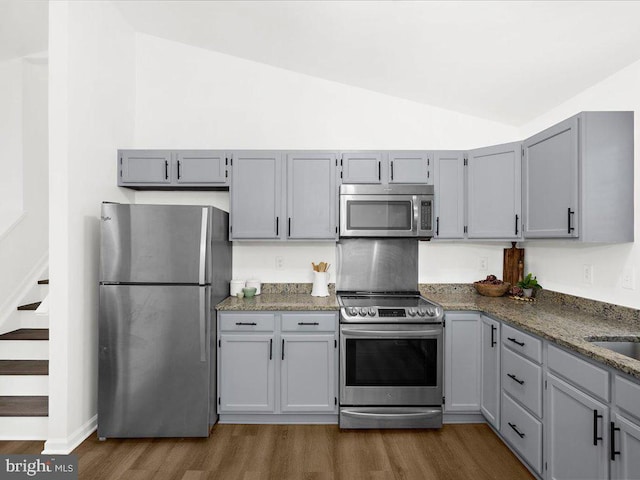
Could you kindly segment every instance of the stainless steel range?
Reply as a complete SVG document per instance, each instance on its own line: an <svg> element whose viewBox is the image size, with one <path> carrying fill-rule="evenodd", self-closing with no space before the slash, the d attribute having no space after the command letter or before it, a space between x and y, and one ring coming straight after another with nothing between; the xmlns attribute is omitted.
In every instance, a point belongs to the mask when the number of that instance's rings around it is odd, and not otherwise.
<svg viewBox="0 0 640 480"><path fill-rule="evenodd" d="M420 296L417 290L417 239L342 239L338 245L338 266L337 283L340 314L340 428L438 428L442 426L443 314L442 307Z"/></svg>

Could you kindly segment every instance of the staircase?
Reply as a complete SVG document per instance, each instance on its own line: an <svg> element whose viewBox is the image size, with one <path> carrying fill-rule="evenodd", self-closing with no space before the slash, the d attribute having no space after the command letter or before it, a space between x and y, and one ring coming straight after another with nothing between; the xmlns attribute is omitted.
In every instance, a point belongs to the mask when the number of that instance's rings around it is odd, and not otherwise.
<svg viewBox="0 0 640 480"><path fill-rule="evenodd" d="M47 439L48 423L48 399L49 341L47 296L48 292L48 280L41 280L24 296L24 303L17 307L12 324L21 327L0 335L0 440L43 440Z"/></svg>

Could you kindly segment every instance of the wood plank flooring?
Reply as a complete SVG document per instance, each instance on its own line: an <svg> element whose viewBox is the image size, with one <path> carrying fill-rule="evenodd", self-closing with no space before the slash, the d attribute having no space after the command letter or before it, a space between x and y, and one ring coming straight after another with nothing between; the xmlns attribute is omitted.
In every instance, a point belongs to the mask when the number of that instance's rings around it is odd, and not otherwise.
<svg viewBox="0 0 640 480"><path fill-rule="evenodd" d="M531 475L486 424L446 425L440 430L340 430L334 425L216 425L208 439L146 439L98 441L94 433L73 452L79 455L80 479L113 480L366 480L506 480L533 479ZM43 442L0 442L0 453L41 453Z"/></svg>

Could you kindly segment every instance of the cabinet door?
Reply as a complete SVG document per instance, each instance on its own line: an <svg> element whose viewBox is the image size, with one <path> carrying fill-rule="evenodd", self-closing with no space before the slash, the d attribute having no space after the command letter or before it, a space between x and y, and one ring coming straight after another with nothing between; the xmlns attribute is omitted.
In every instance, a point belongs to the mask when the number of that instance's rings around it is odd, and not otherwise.
<svg viewBox="0 0 640 480"><path fill-rule="evenodd" d="M160 150L122 150L118 152L119 156L119 185L141 185L166 184L171 183L172 176L171 167L172 160L170 151Z"/></svg>
<svg viewBox="0 0 640 480"><path fill-rule="evenodd" d="M500 408L500 324L501 323L483 315L481 315L481 411L484 416L495 428L499 430Z"/></svg>
<svg viewBox="0 0 640 480"><path fill-rule="evenodd" d="M383 154L379 152L344 152L341 157L342 175L342 183L363 183L378 184L382 183L382 160Z"/></svg>
<svg viewBox="0 0 640 480"><path fill-rule="evenodd" d="M453 152L436 152L434 156L435 170L434 186L435 190L435 206L436 226L435 237L445 239L464 238L465 213L464 202L465 197L464 186L464 159L463 152L451 151Z"/></svg>
<svg viewBox="0 0 640 480"><path fill-rule="evenodd" d="M554 126L524 141L523 178L523 233L525 238L550 238L577 237L579 233L578 176L578 118L573 117Z"/></svg>
<svg viewBox="0 0 640 480"><path fill-rule="evenodd" d="M549 479L604 479L608 478L609 412L608 407L549 373L547 373L547 409L545 414L546 442L546 451Z"/></svg>
<svg viewBox="0 0 640 480"><path fill-rule="evenodd" d="M468 222L468 238L493 238L516 239L521 238L521 143L519 142L473 150L468 153L468 198L467 202Z"/></svg>
<svg viewBox="0 0 640 480"><path fill-rule="evenodd" d="M225 153L221 151L199 150L191 151L178 151L175 153L176 159L176 182L179 184L187 184L203 186L208 185L223 185L227 183L227 171L228 159Z"/></svg>
<svg viewBox="0 0 640 480"><path fill-rule="evenodd" d="M336 187L336 155L332 153L289 153L287 157L287 238L296 239L337 239L337 199L338 193Z"/></svg>
<svg viewBox="0 0 640 480"><path fill-rule="evenodd" d="M640 476L640 424L631 421L623 416L613 413L611 429L615 428L617 430L610 430L610 434L612 435L610 448L611 466L611 478L615 480L637 480Z"/></svg>
<svg viewBox="0 0 640 480"><path fill-rule="evenodd" d="M219 354L220 361L219 368L219 379L220 413L231 412L275 412L275 382L274 335L220 335Z"/></svg>
<svg viewBox="0 0 640 480"><path fill-rule="evenodd" d="M444 335L445 346L444 350L445 358L444 372L445 376L444 386L445 394L445 412L469 412L480 413L480 313L446 313Z"/></svg>
<svg viewBox="0 0 640 480"><path fill-rule="evenodd" d="M281 412L306 412L310 413L333 412L337 411L336 382L336 341L335 334L317 334L309 335L283 334L281 341Z"/></svg>
<svg viewBox="0 0 640 480"><path fill-rule="evenodd" d="M231 196L230 207L230 239L275 239L280 238L285 227L281 218L282 208L282 175L281 154L277 152L234 152L232 166L233 171L230 192Z"/></svg>
<svg viewBox="0 0 640 480"><path fill-rule="evenodd" d="M431 172L431 163L432 165L431 153L427 152L389 152L389 183L412 184L432 184L433 180Z"/></svg>

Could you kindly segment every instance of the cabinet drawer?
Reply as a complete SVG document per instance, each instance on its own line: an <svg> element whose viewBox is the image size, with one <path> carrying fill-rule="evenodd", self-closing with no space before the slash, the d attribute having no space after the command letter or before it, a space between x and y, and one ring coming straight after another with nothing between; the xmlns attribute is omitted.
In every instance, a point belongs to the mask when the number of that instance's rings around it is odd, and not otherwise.
<svg viewBox="0 0 640 480"><path fill-rule="evenodd" d="M538 363L542 363L542 341L534 336L522 332L503 323L502 332L502 341L504 345L525 356Z"/></svg>
<svg viewBox="0 0 640 480"><path fill-rule="evenodd" d="M222 314L220 317L220 331L274 331L275 321L275 314Z"/></svg>
<svg viewBox="0 0 640 480"><path fill-rule="evenodd" d="M501 432L503 436L533 468L536 472L540 473L542 465L542 423L525 410L506 394L503 392L502 399Z"/></svg>
<svg viewBox="0 0 640 480"><path fill-rule="evenodd" d="M337 314L282 314L282 331L294 332L298 331L303 332L311 332L315 331L326 332L335 332L337 329Z"/></svg>
<svg viewBox="0 0 640 480"><path fill-rule="evenodd" d="M609 392L609 375L607 371L579 358L578 356L565 351L550 344L548 350L548 367L562 376L570 382L603 400L609 401L610 397Z"/></svg>
<svg viewBox="0 0 640 480"><path fill-rule="evenodd" d="M542 368L538 365L506 348L502 348L502 388L541 419L542 416Z"/></svg>
<svg viewBox="0 0 640 480"><path fill-rule="evenodd" d="M614 380L615 396L615 402L617 406L632 415L640 419L640 385L618 375L616 375Z"/></svg>

